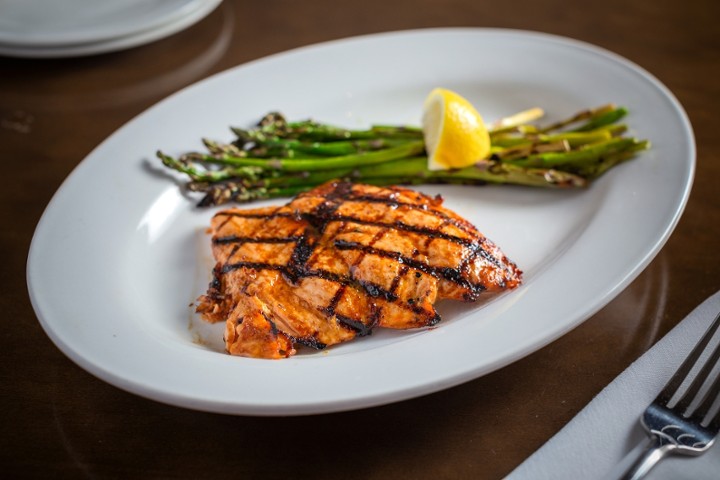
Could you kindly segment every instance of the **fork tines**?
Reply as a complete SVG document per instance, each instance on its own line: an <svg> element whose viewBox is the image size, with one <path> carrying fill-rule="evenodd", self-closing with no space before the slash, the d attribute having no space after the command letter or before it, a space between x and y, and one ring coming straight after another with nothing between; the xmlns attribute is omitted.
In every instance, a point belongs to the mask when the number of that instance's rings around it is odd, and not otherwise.
<svg viewBox="0 0 720 480"><path fill-rule="evenodd" d="M703 362L702 366L688 387L677 402L672 408L677 412L682 412L682 416L701 425L715 430L720 429L720 409L713 414L711 418L707 418L715 402L720 394L720 375L716 375L710 386L702 391L703 386L711 376L720 358L720 341L718 341L710 355ZM669 405L671 399L675 395L707 349L720 326L720 315L719 313L703 337L657 397L656 401ZM698 398L698 393L702 393L702 398Z"/></svg>

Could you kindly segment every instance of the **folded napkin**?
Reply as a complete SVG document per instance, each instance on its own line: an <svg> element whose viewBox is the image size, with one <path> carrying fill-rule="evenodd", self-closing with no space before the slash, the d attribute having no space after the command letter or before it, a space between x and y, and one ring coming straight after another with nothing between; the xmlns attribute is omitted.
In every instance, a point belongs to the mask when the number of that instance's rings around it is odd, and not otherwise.
<svg viewBox="0 0 720 480"><path fill-rule="evenodd" d="M720 310L720 292L717 292L694 310L677 326L604 389L558 433L510 474L505 480L546 479L581 479L585 480L618 478L621 463L628 464L629 454L638 452L647 437L639 421L642 413L659 392L702 336ZM650 480L676 479L720 479L720 438L716 444L699 457L668 456L657 465L646 478Z"/></svg>

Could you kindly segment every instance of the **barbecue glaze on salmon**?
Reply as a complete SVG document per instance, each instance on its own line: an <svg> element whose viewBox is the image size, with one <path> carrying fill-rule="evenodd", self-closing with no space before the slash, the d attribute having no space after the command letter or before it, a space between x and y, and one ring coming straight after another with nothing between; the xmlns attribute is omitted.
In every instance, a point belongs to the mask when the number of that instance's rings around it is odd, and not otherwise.
<svg viewBox="0 0 720 480"><path fill-rule="evenodd" d="M264 358L281 358L293 355L300 344L319 349L371 333L374 327L405 329L435 325L440 319L434 307L435 301L446 298L472 302L483 292L494 292L514 288L520 284L522 273L497 247L466 220L442 206L442 199L399 187L380 187L342 182L329 182L299 196L284 206L253 209L227 209L216 214L211 223L213 255L217 262L208 292L198 300L197 311L209 322L226 321L224 337L227 351L235 355Z"/></svg>

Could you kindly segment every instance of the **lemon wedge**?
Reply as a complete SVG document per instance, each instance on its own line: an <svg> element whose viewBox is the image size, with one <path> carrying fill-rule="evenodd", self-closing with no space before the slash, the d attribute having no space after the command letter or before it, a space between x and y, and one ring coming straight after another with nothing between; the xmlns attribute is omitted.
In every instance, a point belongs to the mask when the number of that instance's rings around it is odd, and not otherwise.
<svg viewBox="0 0 720 480"><path fill-rule="evenodd" d="M490 138L483 119L471 103L458 94L450 90L442 88L436 88L430 92L424 103L422 121L422 127L426 149L428 153L428 169L433 170L440 170L467 167L487 157L490 151Z"/></svg>

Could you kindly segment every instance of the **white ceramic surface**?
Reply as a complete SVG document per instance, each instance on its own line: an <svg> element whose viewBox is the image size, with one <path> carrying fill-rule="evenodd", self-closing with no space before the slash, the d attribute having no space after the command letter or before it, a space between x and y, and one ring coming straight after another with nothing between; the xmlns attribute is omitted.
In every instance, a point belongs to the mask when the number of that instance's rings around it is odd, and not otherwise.
<svg viewBox="0 0 720 480"><path fill-rule="evenodd" d="M0 43L20 46L50 46L92 42L130 35L153 28L186 14L188 10L194 9L205 0L119 0L107 1L85 0L0 0Z"/></svg>
<svg viewBox="0 0 720 480"><path fill-rule="evenodd" d="M584 43L549 35L510 30L433 29L373 35L306 47L246 64L209 78L166 99L128 123L95 149L72 173L53 198L36 229L28 261L28 284L33 305L44 329L60 349L82 367L111 384L146 397L189 408L235 414L281 415L329 412L384 404L436 391L476 378L525 356L572 329L613 299L645 268L669 237L685 206L692 183L695 155L693 134L685 113L670 92L646 71L616 55ZM443 321L434 329L406 332L375 331L373 335L319 352L305 350L290 359L275 361L232 357L222 352L222 325L204 325L187 306L206 288L212 262L205 230L214 211L196 209L154 157L157 148L173 154L202 148L200 137L230 140L229 125L249 126L270 110L282 110L291 120L309 117L354 128L379 123L418 124L425 95L436 86L454 89L473 101L487 121L537 105L546 109L548 122L611 101L628 107L631 133L652 141L653 149L616 168L584 191L552 191L513 187L421 186L423 192L444 194L447 205L472 221L526 271L524 286L482 305L440 303Z"/></svg>
<svg viewBox="0 0 720 480"><path fill-rule="evenodd" d="M0 55L24 58L57 58L76 57L106 53L123 50L147 44L167 37L188 28L201 20L211 13L223 0L195 0L186 4L162 17L152 17L155 21L150 28L138 28L132 33L121 35L110 35L108 30L98 27L99 33L92 35L87 35L88 40L81 42L59 43L45 42L13 42L5 43L1 41L2 33L0 31ZM144 25L150 22L145 21L138 24Z"/></svg>

